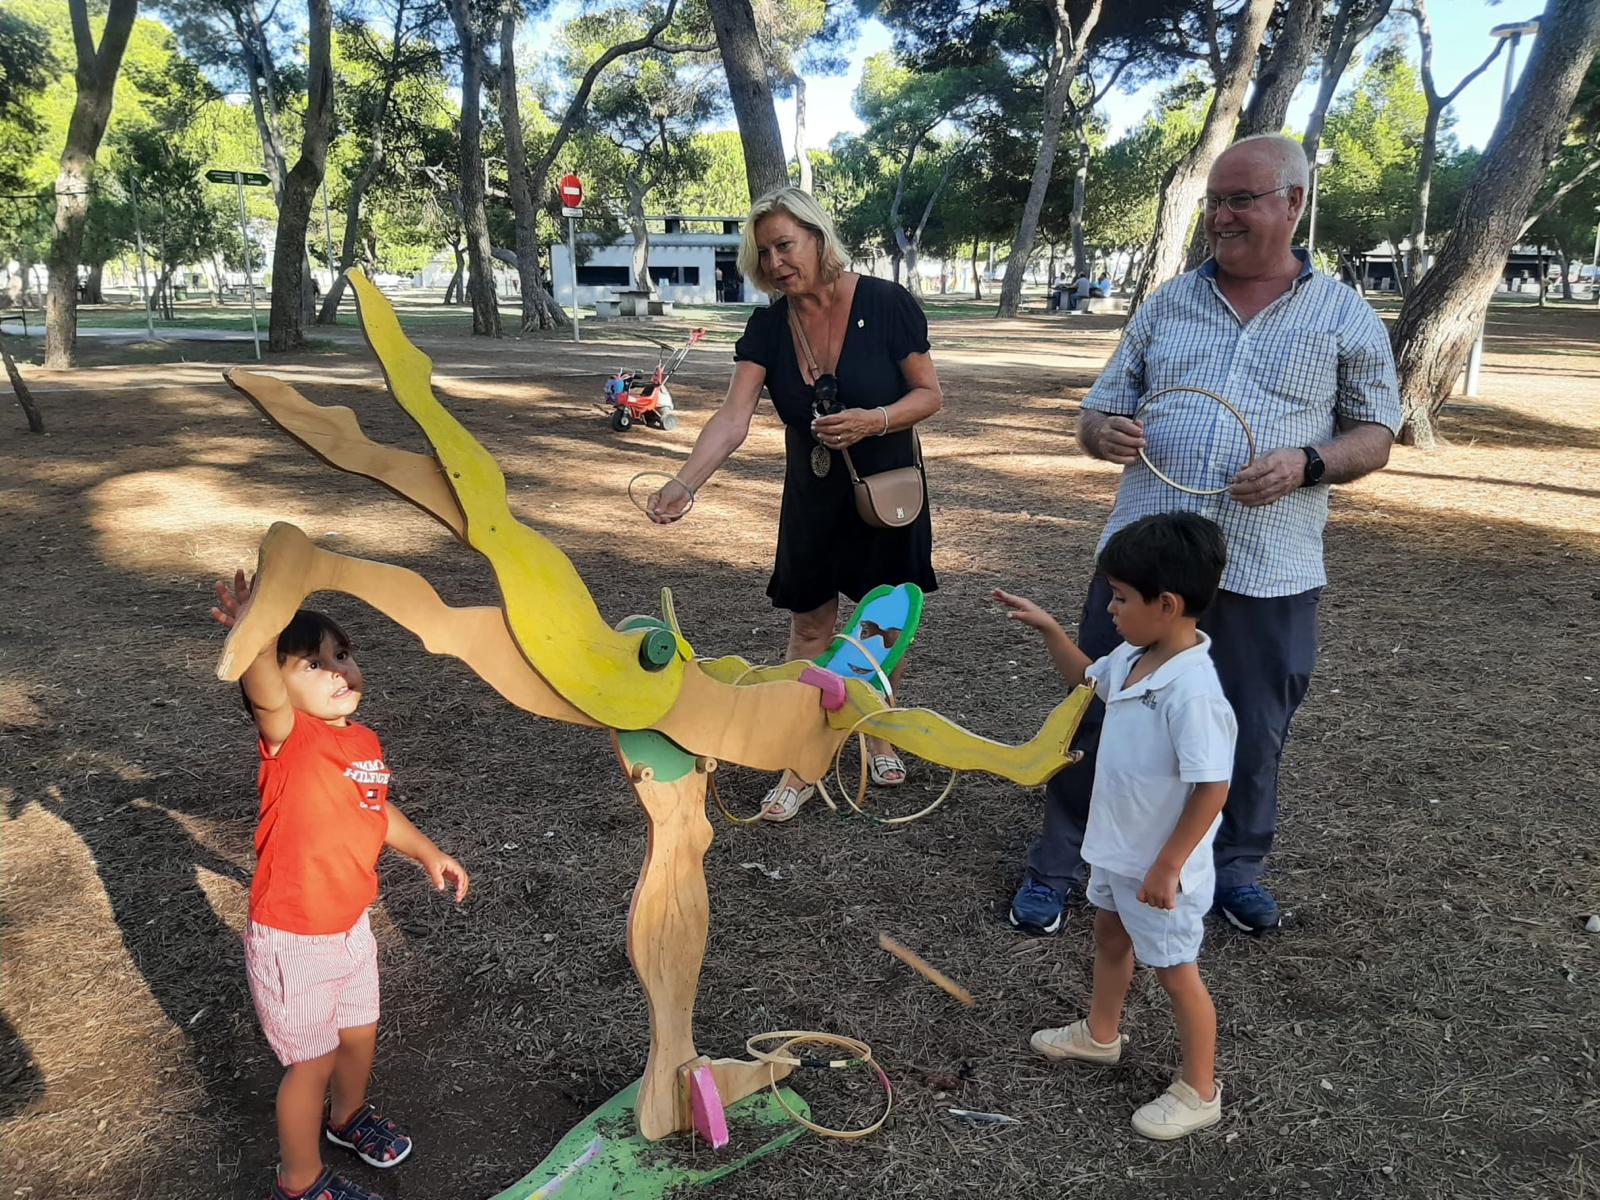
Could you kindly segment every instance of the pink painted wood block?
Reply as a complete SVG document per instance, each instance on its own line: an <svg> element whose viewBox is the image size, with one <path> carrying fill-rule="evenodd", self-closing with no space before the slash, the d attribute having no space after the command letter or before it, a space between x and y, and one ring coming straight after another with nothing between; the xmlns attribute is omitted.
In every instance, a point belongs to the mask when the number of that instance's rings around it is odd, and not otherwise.
<svg viewBox="0 0 1600 1200"><path fill-rule="evenodd" d="M816 687L822 692L822 707L829 712L836 712L843 708L847 699L844 679L840 676L813 665L805 668L799 678L800 682Z"/></svg>
<svg viewBox="0 0 1600 1200"><path fill-rule="evenodd" d="M695 1131L715 1149L720 1149L729 1143L729 1134L724 1110L711 1065L707 1063L695 1069L690 1076L690 1094L692 1118Z"/></svg>

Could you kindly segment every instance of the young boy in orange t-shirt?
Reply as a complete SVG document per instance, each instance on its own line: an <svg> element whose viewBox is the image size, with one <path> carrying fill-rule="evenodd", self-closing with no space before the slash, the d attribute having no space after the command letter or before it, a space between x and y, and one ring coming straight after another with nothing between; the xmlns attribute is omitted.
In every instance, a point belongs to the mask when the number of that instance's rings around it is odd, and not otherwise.
<svg viewBox="0 0 1600 1200"><path fill-rule="evenodd" d="M439 890L452 881L457 903L468 894L469 875L388 802L389 773L377 735L349 719L360 703L364 679L345 633L327 616L302 609L245 671L240 684L258 730L260 808L245 955L250 990L263 1030L285 1070L275 1103L281 1157L271 1200L380 1200L322 1164L321 1139L346 1147L374 1168L396 1167L413 1150L411 1136L365 1101L374 1054L379 995L375 944L366 911L379 892L375 866L385 845L421 864ZM251 590L241 570L231 585L218 581L214 618L231 628L248 605Z"/></svg>

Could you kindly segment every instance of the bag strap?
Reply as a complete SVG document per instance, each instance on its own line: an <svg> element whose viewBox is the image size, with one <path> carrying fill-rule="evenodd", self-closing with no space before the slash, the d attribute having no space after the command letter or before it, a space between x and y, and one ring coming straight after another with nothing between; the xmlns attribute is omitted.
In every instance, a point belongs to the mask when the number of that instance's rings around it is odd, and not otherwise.
<svg viewBox="0 0 1600 1200"><path fill-rule="evenodd" d="M852 485L858 485L862 482L862 478L856 470L848 448L840 447L840 452L846 464ZM914 426L911 430L913 437L914 465L920 472L923 468L923 460L920 442L920 437Z"/></svg>
<svg viewBox="0 0 1600 1200"><path fill-rule="evenodd" d="M809 371L810 378L804 381L809 385L814 385L821 373L811 346L792 304L788 304L787 311L788 322L796 345L803 351L806 367Z"/></svg>

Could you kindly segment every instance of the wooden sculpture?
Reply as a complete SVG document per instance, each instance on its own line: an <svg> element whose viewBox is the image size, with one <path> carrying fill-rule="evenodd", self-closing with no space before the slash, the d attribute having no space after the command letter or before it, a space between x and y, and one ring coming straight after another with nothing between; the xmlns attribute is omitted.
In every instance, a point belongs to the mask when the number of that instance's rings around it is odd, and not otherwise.
<svg viewBox="0 0 1600 1200"><path fill-rule="evenodd" d="M667 606L666 619L631 618L616 629L606 624L575 566L558 547L511 516L503 476L493 458L442 406L431 391L431 361L407 341L388 302L359 271L350 273L365 333L385 372L392 395L428 436L432 458L372 442L348 408L317 406L280 381L245 370L230 370L225 378L291 436L333 467L374 479L434 517L490 561L501 593L498 607L452 608L414 571L322 550L291 524L273 524L261 545L252 601L227 638L217 674L235 680L312 592L335 590L359 598L416 635L430 652L457 657L516 707L553 720L610 729L618 758L650 824L647 851L628 917L627 949L650 1009L650 1045L636 1106L638 1130L650 1140L690 1127L691 1113L679 1069L701 1061L694 1042L692 1011L710 922L703 859L713 835L706 813L707 776L721 760L769 771L791 769L808 782L822 778L851 729L870 732L913 754L953 769L986 771L1028 786L1040 784L1070 761L1068 745L1092 693L1081 687L1054 709L1034 739L1009 747L970 733L930 711L893 709L859 677L844 680L845 704L825 711L818 688L800 680L810 663L755 669L739 657L697 660ZM711 1060L716 1092L727 1105L769 1084L772 1068L755 1060Z"/></svg>

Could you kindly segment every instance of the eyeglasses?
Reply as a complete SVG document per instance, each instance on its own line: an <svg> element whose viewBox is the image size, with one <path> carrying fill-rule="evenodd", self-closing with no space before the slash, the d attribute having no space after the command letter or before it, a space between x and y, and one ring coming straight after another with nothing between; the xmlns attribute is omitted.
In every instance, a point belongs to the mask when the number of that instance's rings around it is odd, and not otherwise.
<svg viewBox="0 0 1600 1200"><path fill-rule="evenodd" d="M1233 213L1238 214L1250 210L1257 199L1300 185L1288 184L1259 193L1237 193L1224 197L1206 195L1201 202L1201 206L1206 214L1213 214L1224 205Z"/></svg>

